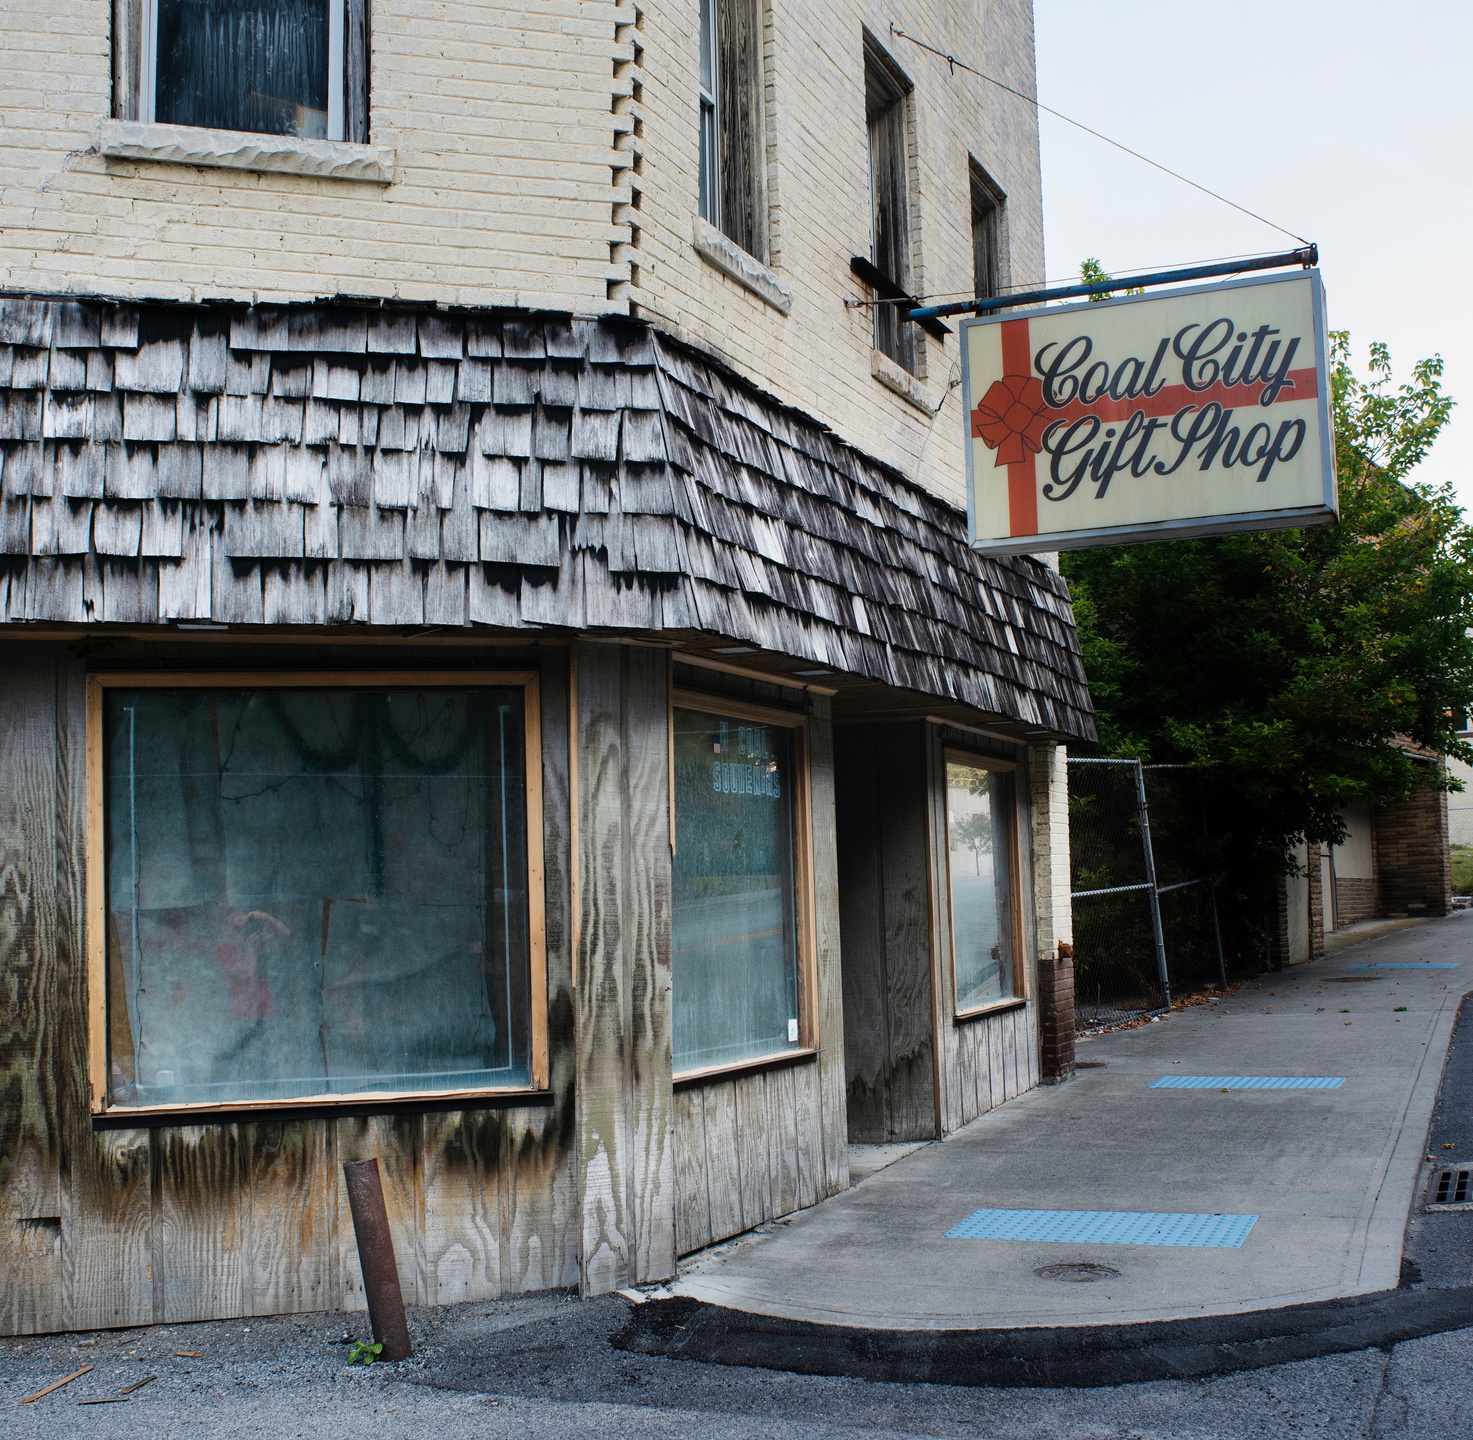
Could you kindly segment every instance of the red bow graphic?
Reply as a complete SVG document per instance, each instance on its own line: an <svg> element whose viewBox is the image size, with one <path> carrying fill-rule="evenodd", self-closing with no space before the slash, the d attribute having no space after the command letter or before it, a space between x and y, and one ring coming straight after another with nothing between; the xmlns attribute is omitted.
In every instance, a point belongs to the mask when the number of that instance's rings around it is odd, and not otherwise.
<svg viewBox="0 0 1473 1440"><path fill-rule="evenodd" d="M1039 380L1033 376L1007 375L992 384L974 411L972 434L983 439L988 447L997 451L995 466L1006 466L1023 463L1030 454L1041 452L1041 438L1052 417Z"/></svg>

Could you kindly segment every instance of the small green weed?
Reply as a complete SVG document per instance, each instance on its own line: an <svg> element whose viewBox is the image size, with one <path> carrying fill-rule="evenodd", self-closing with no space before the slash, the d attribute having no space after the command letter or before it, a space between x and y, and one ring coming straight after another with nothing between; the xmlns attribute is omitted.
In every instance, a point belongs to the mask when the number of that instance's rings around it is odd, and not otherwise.
<svg viewBox="0 0 1473 1440"><path fill-rule="evenodd" d="M1408 1010L1408 1007L1403 1005L1403 1006L1394 1007L1395 1012L1404 1012Z"/></svg>
<svg viewBox="0 0 1473 1440"><path fill-rule="evenodd" d="M371 1364L380 1359L384 1347L382 1342L373 1342L355 1341L351 1349L347 1361L347 1365L362 1364Z"/></svg>

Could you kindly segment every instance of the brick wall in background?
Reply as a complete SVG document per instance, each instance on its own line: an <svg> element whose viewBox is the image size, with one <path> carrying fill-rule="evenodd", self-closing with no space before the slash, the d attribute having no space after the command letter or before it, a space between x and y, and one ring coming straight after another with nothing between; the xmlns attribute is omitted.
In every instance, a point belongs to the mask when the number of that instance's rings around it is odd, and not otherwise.
<svg viewBox="0 0 1473 1440"><path fill-rule="evenodd" d="M1446 793L1428 786L1417 789L1404 801L1381 808L1375 815L1375 843L1376 867L1382 914L1441 915L1449 911L1451 890Z"/></svg>

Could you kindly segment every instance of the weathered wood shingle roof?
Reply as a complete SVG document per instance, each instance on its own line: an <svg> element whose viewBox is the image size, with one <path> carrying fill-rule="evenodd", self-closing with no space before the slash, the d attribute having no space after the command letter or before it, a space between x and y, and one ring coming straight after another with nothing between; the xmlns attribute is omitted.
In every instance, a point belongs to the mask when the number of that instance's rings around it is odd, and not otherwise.
<svg viewBox="0 0 1473 1440"><path fill-rule="evenodd" d="M985 560L967 548L962 514L803 417L641 323L552 316L468 314L330 305L273 309L0 299L0 605L10 621L145 623L196 619L238 624L546 627L708 633L1069 735L1091 735L1090 707L1063 579L1034 559Z"/></svg>

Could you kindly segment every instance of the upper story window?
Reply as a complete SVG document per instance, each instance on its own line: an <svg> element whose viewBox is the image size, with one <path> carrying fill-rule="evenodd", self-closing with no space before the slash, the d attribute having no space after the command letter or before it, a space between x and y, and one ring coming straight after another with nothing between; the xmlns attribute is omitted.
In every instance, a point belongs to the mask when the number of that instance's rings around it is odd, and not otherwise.
<svg viewBox="0 0 1473 1440"><path fill-rule="evenodd" d="M137 99L121 107L125 116L160 123L310 139L366 140L366 0L137 0L138 44L133 76L122 77Z"/></svg>
<svg viewBox="0 0 1473 1440"><path fill-rule="evenodd" d="M971 210L973 250L974 294L976 298L991 298L999 294L1005 282L1003 255L1003 219L1004 195L974 160L970 167Z"/></svg>
<svg viewBox="0 0 1473 1440"><path fill-rule="evenodd" d="M546 1037L540 867L533 847L541 844L535 681L530 675L388 676L169 675L93 676L89 689L89 808L90 982L106 1013L93 1037L93 1094L98 1108L236 1107L537 1088L546 1081Z"/></svg>
<svg viewBox="0 0 1473 1440"><path fill-rule="evenodd" d="M765 203L762 86L762 44L760 0L700 0L700 90L699 213L754 258L767 260Z"/></svg>
<svg viewBox="0 0 1473 1440"><path fill-rule="evenodd" d="M911 214L908 97L911 85L886 56L866 36L865 51L865 85L871 201L872 258L874 267L891 287L909 296L911 289ZM908 371L915 372L917 365L915 326L902 316L896 304L875 304L874 347Z"/></svg>

